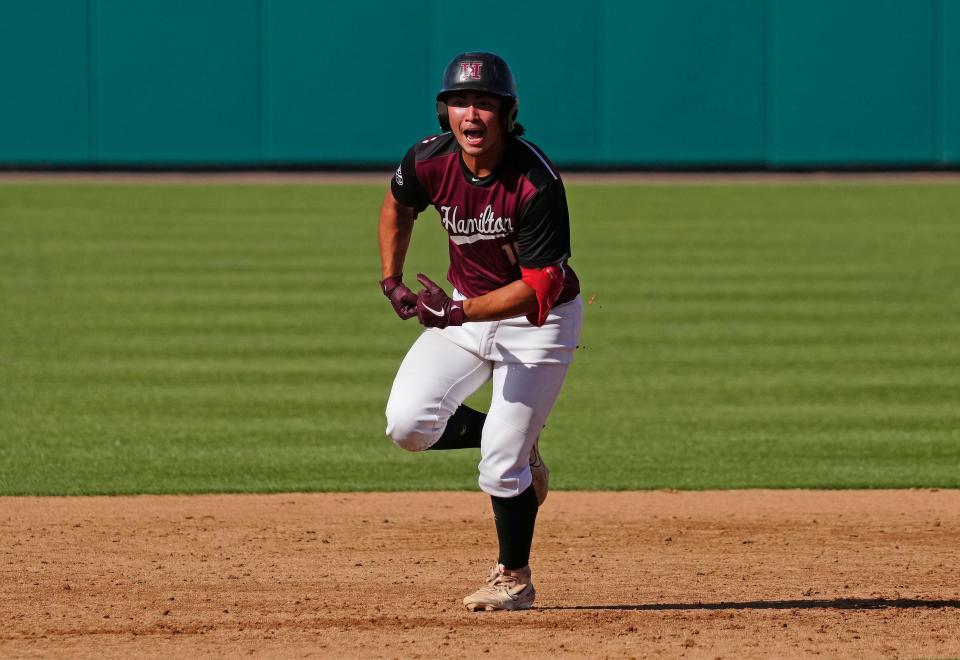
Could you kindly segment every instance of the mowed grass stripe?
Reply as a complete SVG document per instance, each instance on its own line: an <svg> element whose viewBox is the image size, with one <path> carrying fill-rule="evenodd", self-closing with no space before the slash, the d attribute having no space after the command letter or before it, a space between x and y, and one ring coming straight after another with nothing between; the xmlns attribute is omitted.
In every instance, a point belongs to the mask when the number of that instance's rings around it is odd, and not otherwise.
<svg viewBox="0 0 960 660"><path fill-rule="evenodd" d="M476 451L406 454L383 437L383 407L396 367L419 328L396 320L377 289L376 215L383 186L140 186L19 184L0 187L0 380L0 493L111 493L456 488L475 488ZM960 479L960 345L959 188L951 185L846 185L569 186L576 266L589 304L581 349L543 440L559 488L878 487L957 486ZM426 211L418 222L407 270L443 279L447 248L434 213Z"/></svg>

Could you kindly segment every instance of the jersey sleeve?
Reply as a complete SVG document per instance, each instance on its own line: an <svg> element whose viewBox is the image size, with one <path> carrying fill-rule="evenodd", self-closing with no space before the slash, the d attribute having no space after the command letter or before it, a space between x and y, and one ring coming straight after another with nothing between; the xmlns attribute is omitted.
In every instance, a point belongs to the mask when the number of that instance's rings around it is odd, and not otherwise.
<svg viewBox="0 0 960 660"><path fill-rule="evenodd" d="M517 239L517 247L520 266L526 268L540 268L561 262L571 256L570 241L569 216L564 187L560 179L555 179L544 185L534 196L525 208L518 230Z"/></svg>
<svg viewBox="0 0 960 660"><path fill-rule="evenodd" d="M411 147L406 154L397 169L391 181L391 190L395 199L404 206L413 207L418 214L426 208L430 203L429 197L417 178L415 147Z"/></svg>

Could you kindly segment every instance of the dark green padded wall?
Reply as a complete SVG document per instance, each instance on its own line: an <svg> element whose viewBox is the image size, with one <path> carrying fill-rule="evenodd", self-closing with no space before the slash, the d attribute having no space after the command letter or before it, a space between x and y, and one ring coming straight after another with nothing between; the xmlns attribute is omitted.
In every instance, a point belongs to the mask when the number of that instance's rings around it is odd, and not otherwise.
<svg viewBox="0 0 960 660"><path fill-rule="evenodd" d="M95 50L98 76L96 138L101 163L151 162L162 163L229 162L256 161L259 156L258 0L191 0L187 2L161 2L154 0L98 0L96 7Z"/></svg>
<svg viewBox="0 0 960 660"><path fill-rule="evenodd" d="M32 0L28 2L0 2L0 162L14 162L83 164L91 161L91 130L94 119L90 111L90 94L92 83L89 68L89 8L86 2L64 2L60 0Z"/></svg>
<svg viewBox="0 0 960 660"><path fill-rule="evenodd" d="M938 35L941 45L941 55L937 71L939 76L938 93L939 109L936 125L939 129L940 147L938 156L940 161L957 165L960 164L960 0L940 0L937 4L941 10L941 20Z"/></svg>
<svg viewBox="0 0 960 660"><path fill-rule="evenodd" d="M932 121L934 109L933 7L932 3L907 0L773 0L772 5L772 64L770 98L771 118L769 160L773 165L858 163L915 165L933 161L934 154Z"/></svg>
<svg viewBox="0 0 960 660"><path fill-rule="evenodd" d="M428 85L428 61L427 1L385 2L370 0L353 0L347 3L330 3L311 0L279 0L265 3L264 56L265 86L264 159L268 161L303 163L322 161L352 164L398 160L413 141L435 124L430 121L432 85Z"/></svg>
<svg viewBox="0 0 960 660"><path fill-rule="evenodd" d="M617 1L600 3L603 39L600 45L600 123L602 135L600 156L604 162L628 165L638 160L668 164L762 163L764 158L763 125L764 2L760 0L726 0L722 2L705 2L701 0L646 1Z"/></svg>
<svg viewBox="0 0 960 660"><path fill-rule="evenodd" d="M161 166L381 165L396 162L413 141L437 130L433 99L444 63L460 49L490 49L502 53L514 66L521 92L520 118L534 140L562 165L668 167L960 166L960 0L591 0L579 2L489 0L480 9L437 0L322 2L312 0L35 0L0 4L0 166Z"/></svg>

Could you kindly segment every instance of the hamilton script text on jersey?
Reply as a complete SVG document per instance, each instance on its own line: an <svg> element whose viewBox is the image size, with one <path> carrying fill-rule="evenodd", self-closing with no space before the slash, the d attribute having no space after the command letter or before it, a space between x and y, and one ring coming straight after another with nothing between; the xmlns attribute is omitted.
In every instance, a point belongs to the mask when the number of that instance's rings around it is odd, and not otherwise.
<svg viewBox="0 0 960 660"><path fill-rule="evenodd" d="M440 206L443 227L453 236L469 238L468 242L479 240L492 239L512 234L514 230L511 218L496 217L493 210L492 205L487 205L478 218L458 218L459 206Z"/></svg>

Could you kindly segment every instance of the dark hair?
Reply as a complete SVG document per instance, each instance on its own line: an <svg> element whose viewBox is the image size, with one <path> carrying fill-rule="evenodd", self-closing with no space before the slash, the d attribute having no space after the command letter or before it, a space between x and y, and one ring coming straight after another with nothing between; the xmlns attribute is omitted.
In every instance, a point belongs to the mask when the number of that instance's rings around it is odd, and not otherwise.
<svg viewBox="0 0 960 660"><path fill-rule="evenodd" d="M525 129L523 125L519 122L515 122L513 129L510 133L511 136L516 137L520 137L525 133Z"/></svg>

